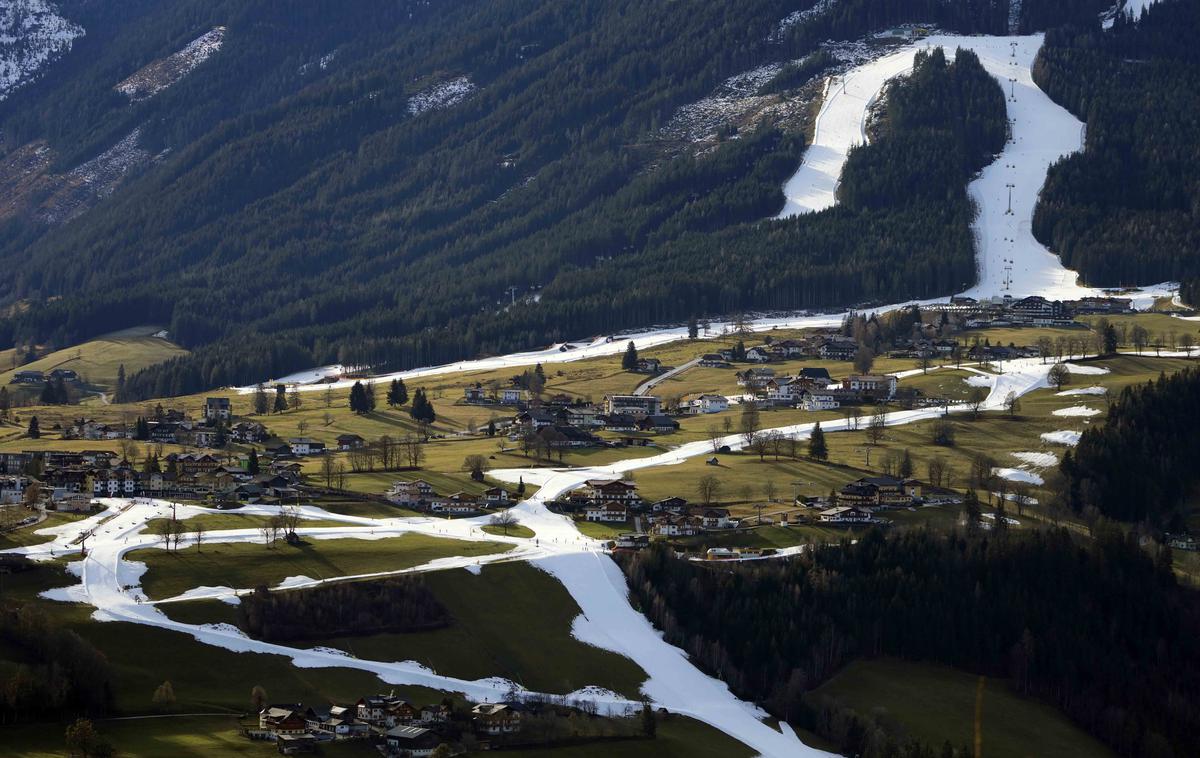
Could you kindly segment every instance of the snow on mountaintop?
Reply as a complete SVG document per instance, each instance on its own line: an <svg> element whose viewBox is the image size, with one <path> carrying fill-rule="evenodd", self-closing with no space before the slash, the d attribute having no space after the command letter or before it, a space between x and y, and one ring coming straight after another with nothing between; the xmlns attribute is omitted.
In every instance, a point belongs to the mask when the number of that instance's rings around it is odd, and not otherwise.
<svg viewBox="0 0 1200 758"><path fill-rule="evenodd" d="M476 85L465 75L432 86L412 96L408 103L408 112L415 117L429 111L448 108L461 102L476 90Z"/></svg>
<svg viewBox="0 0 1200 758"><path fill-rule="evenodd" d="M4 100L16 88L33 79L50 62L71 49L74 40L86 34L84 29L59 15L59 8L49 0L0 0L0 100Z"/></svg>
<svg viewBox="0 0 1200 758"><path fill-rule="evenodd" d="M115 86L116 90L126 95L134 102L145 100L178 82L220 49L223 43L226 30L225 26L218 26L195 39L182 49L164 58L148 64L132 75Z"/></svg>

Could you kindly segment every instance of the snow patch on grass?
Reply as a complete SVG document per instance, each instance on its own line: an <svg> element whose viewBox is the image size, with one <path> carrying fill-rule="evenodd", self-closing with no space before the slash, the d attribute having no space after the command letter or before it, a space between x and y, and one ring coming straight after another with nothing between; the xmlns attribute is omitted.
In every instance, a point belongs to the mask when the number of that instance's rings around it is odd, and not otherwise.
<svg viewBox="0 0 1200 758"><path fill-rule="evenodd" d="M1015 452L1010 455L1025 463L1033 466L1045 468L1058 464L1058 457L1052 453L1042 452Z"/></svg>
<svg viewBox="0 0 1200 758"><path fill-rule="evenodd" d="M1061 391L1055 394L1060 397L1081 396L1102 396L1107 394L1107 388L1100 386L1091 386L1088 387Z"/></svg>
<svg viewBox="0 0 1200 758"><path fill-rule="evenodd" d="M982 375L975 374L964 378L963 381L970 386L973 387L987 388L992 386L993 378Z"/></svg>
<svg viewBox="0 0 1200 758"><path fill-rule="evenodd" d="M1078 431L1062 430L1040 434L1040 438L1047 443L1069 446L1074 446L1078 444L1082 433Z"/></svg>
<svg viewBox="0 0 1200 758"><path fill-rule="evenodd" d="M1041 485L1045 482L1038 474L1019 468L992 468L993 475L1011 481L1023 482L1035 485Z"/></svg>
<svg viewBox="0 0 1200 758"><path fill-rule="evenodd" d="M1053 415L1063 417L1089 417L1098 415L1102 412L1097 409L1085 406L1071 406L1073 407L1064 408L1053 411Z"/></svg>
<svg viewBox="0 0 1200 758"><path fill-rule="evenodd" d="M1083 365L1068 363L1064 364L1069 372L1073 374L1086 375L1102 375L1110 373L1110 369L1104 366L1088 365Z"/></svg>

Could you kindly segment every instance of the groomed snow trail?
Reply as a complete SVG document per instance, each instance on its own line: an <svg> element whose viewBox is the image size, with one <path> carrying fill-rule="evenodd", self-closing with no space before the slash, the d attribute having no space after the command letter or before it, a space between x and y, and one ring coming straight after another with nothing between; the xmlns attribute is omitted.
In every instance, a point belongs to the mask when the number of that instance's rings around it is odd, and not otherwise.
<svg viewBox="0 0 1200 758"><path fill-rule="evenodd" d="M766 756L820 756L829 754L804 745L786 724L780 731L766 725L763 711L735 697L724 683L697 670L682 650L666 643L645 617L631 607L623 575L599 542L581 535L567 517L549 512L545 502L593 477L616 476L649 466L674 464L712 451L709 442L695 442L654 457L622 461L609 466L583 469L511 469L492 471L497 479L514 482L521 478L541 487L535 496L511 509L520 523L535 530L536 538L499 537L482 532L485 517L450 521L425 517L385 519L345 516L307 505L299 510L305 520L343 521L346 527L302 527L296 531L308 539L381 539L412 533L466 540L490 540L515 545L511 552L475 558L445 558L405 571L424 571L458 567L472 570L493 561L525 560L557 577L582 609L572 631L582 641L622 654L637 663L648 675L642 691L658 705L712 725ZM93 605L95 620L140 623L185 633L204 643L235 651L285 655L304 668L347 667L368 671L393 684L409 684L462 693L477 701L501 699L513 685L498 678L471 681L440 675L413 661L384 662L363 660L329 648L298 649L254 640L228 625L195 625L171 621L157 606L199 596L236 603L238 588L202 587L156 603L145 600L139 585L145 565L123 559L128 551L160 545L159 537L141 533L149 519L170 516L171 506L166 501L106 499L104 512L83 521L42 530L57 537L48 543L9 550L41 561L79 553L78 537L88 532L88 556L68 565L81 584L49 591L48 598ZM991 389L983 408L999 411L1010 391L1019 395L1048 386L1048 366L1035 359L1011 361L1004 375L984 374ZM605 713L622 713L637 707L637 703L592 687L571 694L574 699L592 701ZM206 543L251 542L259 538L256 528L208 532ZM939 408L887 413L887 425L905 424L937 417ZM768 430L807 437L814 424L797 424ZM186 519L212 511L201 507L177 506L176 516ZM288 586L306 586L345 578L314 579L291 577ZM248 514L274 514L275 508L248 505L239 511ZM847 428L847 420L834 420L822 425L829 432ZM743 440L733 435L719 442L740 450ZM965 412L968 406L951 406L946 412Z"/></svg>
<svg viewBox="0 0 1200 758"><path fill-rule="evenodd" d="M941 46L951 59L958 48L974 50L986 70L1003 86L1013 137L998 157L968 187L981 212L974 225L977 245L978 283L962 294L978 298L1009 294L1016 296L1040 295L1052 299L1068 299L1103 294L1098 290L1077 285L1077 275L1034 238L1031 231L1032 214L1049 166L1061 157L1082 149L1084 125L1035 86L1030 69L1042 44L1042 35L1011 37L939 35L930 37L858 67L830 81L815 126L814 138L797 173L785 184L786 203L777 219L828 208L836 203L835 191L850 148L865 141L864 125L870 105L876 101L888 81L911 70L916 51ZM1170 294L1173 286L1169 283L1146 288L1139 302ZM1013 184L1010 209L1008 184Z"/></svg>

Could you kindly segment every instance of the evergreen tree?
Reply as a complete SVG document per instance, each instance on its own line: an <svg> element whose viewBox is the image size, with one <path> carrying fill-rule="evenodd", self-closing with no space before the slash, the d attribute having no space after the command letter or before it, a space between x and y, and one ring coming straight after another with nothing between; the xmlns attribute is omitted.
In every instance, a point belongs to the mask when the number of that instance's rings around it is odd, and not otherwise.
<svg viewBox="0 0 1200 758"><path fill-rule="evenodd" d="M6 387L0 387L0 418L7 418L8 412L11 408L11 400L10 395Z"/></svg>
<svg viewBox="0 0 1200 758"><path fill-rule="evenodd" d="M657 729L657 718L649 702L644 702L641 713L641 727L643 735L649 738L655 738Z"/></svg>
<svg viewBox="0 0 1200 758"><path fill-rule="evenodd" d="M256 448L252 448L248 457L248 461L247 470L250 475L258 475L260 472L260 465L257 453Z"/></svg>
<svg viewBox="0 0 1200 758"><path fill-rule="evenodd" d="M374 382L366 382L364 385L364 398L366 406L366 412L370 413L374 411L376 407L376 399Z"/></svg>
<svg viewBox="0 0 1200 758"><path fill-rule="evenodd" d="M409 412L411 417L416 421L421 421L424 414L424 409L426 402L425 394L423 389L417 389L413 395Z"/></svg>
<svg viewBox="0 0 1200 758"><path fill-rule="evenodd" d="M288 410L287 390L285 385L281 384L277 384L275 388L275 395L272 409L274 413L282 413Z"/></svg>
<svg viewBox="0 0 1200 758"><path fill-rule="evenodd" d="M126 372L124 364L123 363L118 366L115 391L115 400L118 402L123 402L125 398Z"/></svg>
<svg viewBox="0 0 1200 758"><path fill-rule="evenodd" d="M1112 355L1116 354L1118 347L1118 336L1115 327L1110 323L1106 323L1103 330L1103 334L1104 350L1106 355Z"/></svg>
<svg viewBox="0 0 1200 758"><path fill-rule="evenodd" d="M256 385L253 400L253 409L255 415L266 415L269 409L269 399L265 388L261 382ZM156 417L161 419L161 415Z"/></svg>
<svg viewBox="0 0 1200 758"><path fill-rule="evenodd" d="M494 437L497 431L496 426L495 419L489 419L487 426L486 431L488 437Z"/></svg>
<svg viewBox="0 0 1200 758"><path fill-rule="evenodd" d="M621 365L623 370L628 371L632 371L637 368L638 360L638 352L633 341L629 341L623 356Z"/></svg>
<svg viewBox="0 0 1200 758"><path fill-rule="evenodd" d="M386 398L387 404L393 408L401 406L408 402L408 394L406 386L403 379L397 378L392 380Z"/></svg>
<svg viewBox="0 0 1200 758"><path fill-rule="evenodd" d="M695 316L693 315L689 317L687 328L687 332L689 340L694 340L698 338L699 330L698 322Z"/></svg>
<svg viewBox="0 0 1200 758"><path fill-rule="evenodd" d="M31 416L28 425L27 436L32 439L36 439L40 438L40 430L37 416Z"/></svg>
<svg viewBox="0 0 1200 758"><path fill-rule="evenodd" d="M914 464L909 450L905 448L898 469L898 474L900 478L905 479L912 477L914 470Z"/></svg>
<svg viewBox="0 0 1200 758"><path fill-rule="evenodd" d="M366 389L360 381L356 381L353 385L350 392L348 401L350 410L359 415L364 415L369 412Z"/></svg>
<svg viewBox="0 0 1200 758"><path fill-rule="evenodd" d="M824 433L818 421L812 431L809 441L809 456L814 459L823 461L828 459L828 449Z"/></svg>

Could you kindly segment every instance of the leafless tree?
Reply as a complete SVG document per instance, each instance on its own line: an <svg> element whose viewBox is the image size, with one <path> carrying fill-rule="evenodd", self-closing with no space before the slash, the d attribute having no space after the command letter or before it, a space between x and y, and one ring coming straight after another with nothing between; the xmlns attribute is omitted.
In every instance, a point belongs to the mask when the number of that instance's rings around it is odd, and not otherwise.
<svg viewBox="0 0 1200 758"><path fill-rule="evenodd" d="M1048 374L1048 381L1058 390L1070 382L1070 373L1065 364L1060 363L1056 363L1050 370Z"/></svg>
<svg viewBox="0 0 1200 758"><path fill-rule="evenodd" d="M872 445L878 445L884 434L886 426L886 416L883 410L878 410L872 417L868 425L867 432L868 439Z"/></svg>
<svg viewBox="0 0 1200 758"><path fill-rule="evenodd" d="M326 453L322 456L321 463L321 474L325 484L326 488L332 488L334 476L334 457L331 453Z"/></svg>
<svg viewBox="0 0 1200 758"><path fill-rule="evenodd" d="M712 451L714 454L718 452L721 445L722 435L716 424L710 424L706 426L705 432L710 444Z"/></svg>
<svg viewBox="0 0 1200 758"><path fill-rule="evenodd" d="M206 529L201 520L197 519L192 528L192 534L197 552L201 552L201 546L206 534Z"/></svg>
<svg viewBox="0 0 1200 758"><path fill-rule="evenodd" d="M984 403L988 397L988 393L986 389L981 387L972 387L969 392L967 401L968 405L971 409L973 419L977 419Z"/></svg>
<svg viewBox="0 0 1200 758"><path fill-rule="evenodd" d="M1010 391L1005 397L1004 406L1010 417L1015 417L1020 410L1020 401L1019 397L1015 391Z"/></svg>
<svg viewBox="0 0 1200 758"><path fill-rule="evenodd" d="M740 418L740 433L746 446L753 446L761 426L760 414L756 403L752 401L744 402Z"/></svg>
<svg viewBox="0 0 1200 758"><path fill-rule="evenodd" d="M716 501L722 487L721 481L714 475L708 474L701 477L697 482L697 491L702 501L706 505L710 505Z"/></svg>
<svg viewBox="0 0 1200 758"><path fill-rule="evenodd" d="M499 527L503 530L504 535L508 535L509 529L516 525L518 522L514 514L508 510L506 510L493 515L490 520L491 525Z"/></svg>
<svg viewBox="0 0 1200 758"><path fill-rule="evenodd" d="M928 482L935 487L942 488L946 471L946 460L940 456L935 456L928 461L927 466Z"/></svg>

